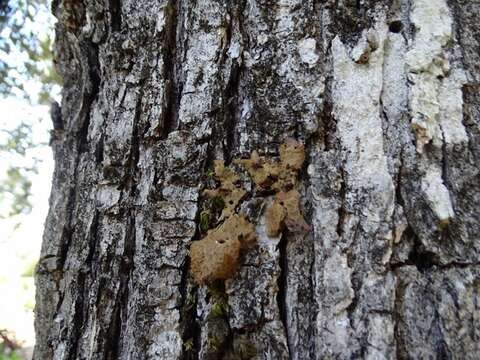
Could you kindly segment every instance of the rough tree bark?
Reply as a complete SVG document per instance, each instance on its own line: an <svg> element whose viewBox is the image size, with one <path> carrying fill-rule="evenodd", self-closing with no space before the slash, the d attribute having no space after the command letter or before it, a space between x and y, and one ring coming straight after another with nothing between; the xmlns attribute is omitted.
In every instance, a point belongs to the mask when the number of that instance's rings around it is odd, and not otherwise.
<svg viewBox="0 0 480 360"><path fill-rule="evenodd" d="M54 0L53 11L57 18L55 62L64 82L62 109L63 128L55 129L53 144L56 166L43 246L37 272L36 335L35 359L478 359L480 343L480 0L278 0L201 0ZM227 164L256 150L267 157L278 157L278 145L290 136L306 144L307 159L299 177L303 211L312 229L306 236L286 232L272 240L265 235L262 203L244 177L244 185L250 190L248 204L261 210L249 214L257 229L257 246L249 251L234 278L213 286L195 286L189 268L189 245L200 238L198 225L204 190L214 159L224 159Z"/></svg>

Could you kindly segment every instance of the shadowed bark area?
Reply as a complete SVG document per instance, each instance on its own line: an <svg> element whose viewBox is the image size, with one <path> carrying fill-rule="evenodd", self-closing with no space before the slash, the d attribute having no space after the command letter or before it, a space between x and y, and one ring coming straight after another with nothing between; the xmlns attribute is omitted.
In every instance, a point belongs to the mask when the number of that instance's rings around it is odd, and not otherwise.
<svg viewBox="0 0 480 360"><path fill-rule="evenodd" d="M52 141L56 165L40 261L37 270L35 359L475 359L480 351L480 35L480 1L420 0L353 1L179 0L58 0L53 3L56 25L55 64L64 81L62 107L63 130L57 130ZM201 286L194 284L189 257L190 244L205 236L203 212L210 204L202 191L216 187L211 175L217 158L236 170L246 194L238 209L255 227L257 244L244 253L234 278ZM311 229L305 234L285 230L276 237L267 236L264 214L276 195L259 191L234 159L248 159L254 150L268 159L279 160L279 146L291 137L305 145L306 160L298 175L301 210Z"/></svg>

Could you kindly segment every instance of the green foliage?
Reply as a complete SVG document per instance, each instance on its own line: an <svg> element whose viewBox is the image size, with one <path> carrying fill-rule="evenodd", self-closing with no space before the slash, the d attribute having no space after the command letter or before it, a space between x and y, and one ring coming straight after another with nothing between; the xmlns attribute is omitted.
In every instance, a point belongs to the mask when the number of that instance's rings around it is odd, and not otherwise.
<svg viewBox="0 0 480 360"><path fill-rule="evenodd" d="M2 349L0 345L0 360L22 360L22 359L19 355L18 356L14 350L13 352L6 354L8 353L2 353Z"/></svg>
<svg viewBox="0 0 480 360"><path fill-rule="evenodd" d="M188 352L193 350L194 344L193 338L191 338L186 341L185 341L183 345L185 350L186 351Z"/></svg>
<svg viewBox="0 0 480 360"><path fill-rule="evenodd" d="M206 210L205 210L200 213L200 229L202 233L208 232L207 231L210 229L211 219L212 221L210 211Z"/></svg>
<svg viewBox="0 0 480 360"><path fill-rule="evenodd" d="M225 293L224 283L220 282L214 282L208 286L208 292L210 296L211 308L210 315L214 317L223 317L227 315L229 310L228 299Z"/></svg>
<svg viewBox="0 0 480 360"><path fill-rule="evenodd" d="M22 358L17 354L16 354L15 350L10 349L8 346L6 346L5 342L0 342L0 360L22 360Z"/></svg>
<svg viewBox="0 0 480 360"><path fill-rule="evenodd" d="M220 317L226 315L226 311L225 307L227 307L222 303L213 303L211 307L211 313L213 316Z"/></svg>
<svg viewBox="0 0 480 360"><path fill-rule="evenodd" d="M222 197L218 196L216 196L211 199L211 207L212 211L219 213L224 209L225 205L225 203Z"/></svg>
<svg viewBox="0 0 480 360"><path fill-rule="evenodd" d="M200 214L199 224L200 232L203 234L215 226L221 213L225 206L224 200L219 195L214 197L206 200L203 204L203 210Z"/></svg>

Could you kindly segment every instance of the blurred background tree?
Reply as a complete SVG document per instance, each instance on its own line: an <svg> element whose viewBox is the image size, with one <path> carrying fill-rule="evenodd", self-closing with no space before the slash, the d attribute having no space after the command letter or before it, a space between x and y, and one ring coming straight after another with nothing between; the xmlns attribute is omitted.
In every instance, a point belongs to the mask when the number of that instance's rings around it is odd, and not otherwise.
<svg viewBox="0 0 480 360"><path fill-rule="evenodd" d="M37 22L38 18L49 16L49 1L43 0L0 0L0 98L14 97L21 98L33 106L39 104L50 104L58 92L60 80L52 65L52 24L46 29L38 29ZM24 158L28 150L40 145L39 141L34 139L32 133L32 124L22 121L6 129L2 129L0 136L0 161L5 162L6 157L11 159L9 166L3 169L0 180L0 201L3 205L0 209L0 217L4 218L22 213L28 213L31 209L31 203L29 199L31 192L31 185L30 175L36 173L38 165L38 159L33 157L27 165L22 161L15 161L20 157ZM32 90L31 82L37 85ZM8 117L6 113L1 117Z"/></svg>
<svg viewBox="0 0 480 360"><path fill-rule="evenodd" d="M45 217L52 165L51 154L48 144L48 131L51 127L48 117L48 106L59 96L60 80L53 67L52 61L53 17L50 12L50 0L0 0L0 294L0 360L31 359L30 350L33 344L33 318L34 288L33 271L38 257L43 223Z"/></svg>

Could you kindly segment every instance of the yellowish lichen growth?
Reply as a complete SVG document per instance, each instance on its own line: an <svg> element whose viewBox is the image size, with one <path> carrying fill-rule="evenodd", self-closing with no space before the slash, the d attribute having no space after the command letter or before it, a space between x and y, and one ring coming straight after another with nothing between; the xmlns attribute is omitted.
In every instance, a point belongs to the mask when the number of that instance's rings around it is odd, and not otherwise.
<svg viewBox="0 0 480 360"><path fill-rule="evenodd" d="M208 232L205 238L199 241L193 242L190 249L191 261L191 267L195 281L199 284L204 284L216 280L224 280L232 277L238 266L241 250L251 247L255 242L256 237L254 227L248 220L241 216L234 214L228 218L218 227Z"/></svg>

